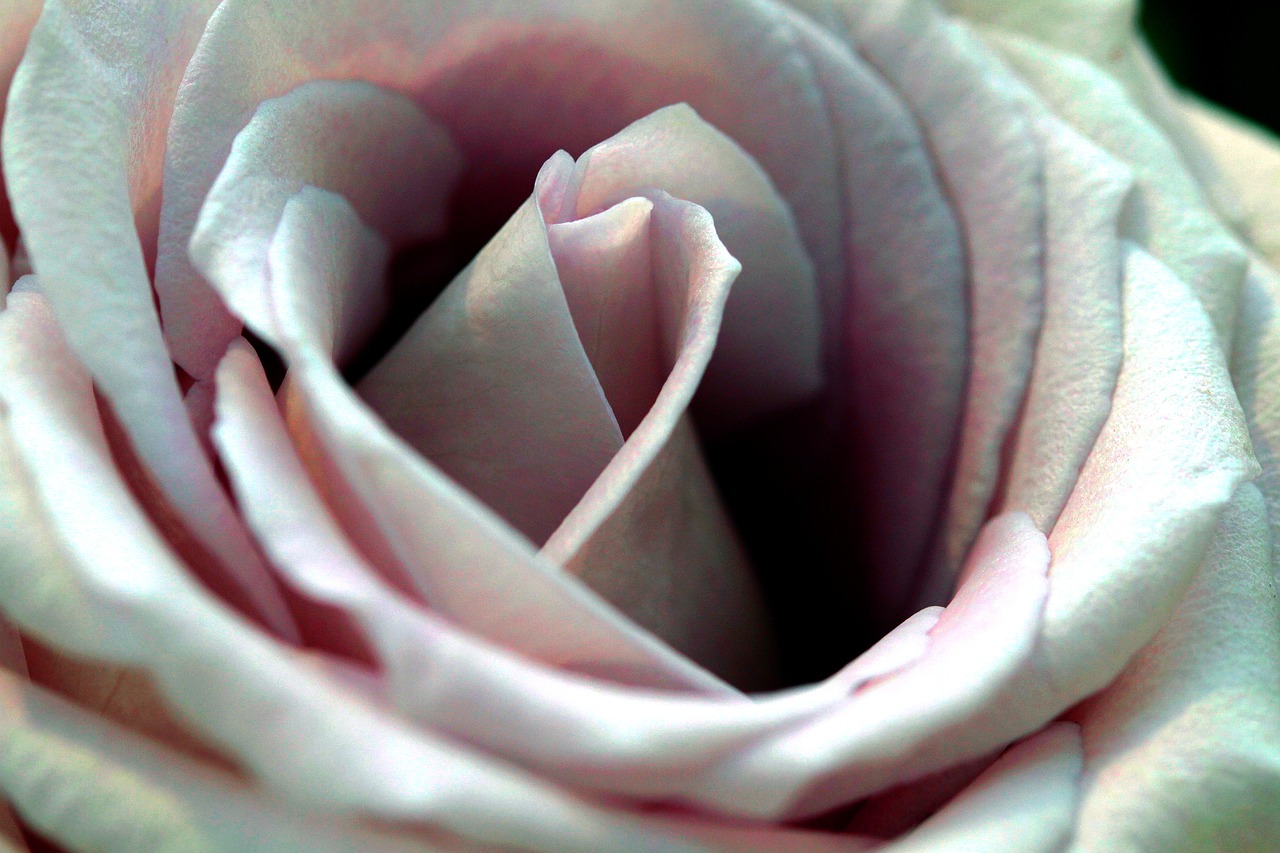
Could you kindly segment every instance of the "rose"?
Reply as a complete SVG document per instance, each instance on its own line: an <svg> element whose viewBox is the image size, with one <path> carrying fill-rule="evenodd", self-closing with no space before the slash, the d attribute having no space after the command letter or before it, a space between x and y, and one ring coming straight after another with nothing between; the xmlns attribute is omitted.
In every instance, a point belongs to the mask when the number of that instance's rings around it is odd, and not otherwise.
<svg viewBox="0 0 1280 853"><path fill-rule="evenodd" d="M292 10L229 0L140 9L62 2L5 6L4 57L26 52L8 99L3 172L34 277L22 280L0 319L4 437L3 611L13 623L1 786L22 819L68 847L384 847L436 841L542 849L844 849L906 832L902 845L1183 849L1264 847L1275 831L1277 618L1267 519L1274 510L1274 274L1221 224L1233 201L1117 9L1108 20L1058 3L804 3L800 14L772 4L381 4L360 16L339 2ZM765 608L719 511L683 412L705 366L694 414L708 444L783 453L794 470L812 449L835 493L853 471L875 500L863 509L877 607L898 618L959 588L944 612L926 608L837 675L807 688L748 700L636 624L740 682L759 671L772 645L740 616ZM551 159L513 220L360 387L372 410L334 372L378 320L376 275L390 248L487 211L481 203L556 147L602 143L586 160ZM1270 148L1198 114L1227 173L1277 161ZM281 419L237 317L286 360ZM1248 194L1246 228L1267 249L1268 196ZM614 310L589 298L608 281L641 303ZM437 465L499 509L528 539L440 474ZM630 615L625 618L554 565L564 564ZM795 822L857 803L858 811L803 828ZM433 461L390 436L375 410ZM233 506L209 459L229 474ZM655 334L629 339L637 317Z"/></svg>

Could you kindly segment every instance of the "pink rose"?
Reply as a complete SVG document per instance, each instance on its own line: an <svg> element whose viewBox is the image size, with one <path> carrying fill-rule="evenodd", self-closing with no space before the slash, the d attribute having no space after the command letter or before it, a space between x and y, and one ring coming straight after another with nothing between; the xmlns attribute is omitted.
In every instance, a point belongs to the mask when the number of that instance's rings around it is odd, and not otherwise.
<svg viewBox="0 0 1280 853"><path fill-rule="evenodd" d="M1270 139L1173 94L1132 29L1130 4L1060 0L631 0L315 0L7 0L0 8L4 205L0 346L0 784L11 843L91 850L685 850L1275 850L1280 832L1280 615L1273 543L1280 525L1280 281L1266 258L1280 262L1280 156Z"/></svg>

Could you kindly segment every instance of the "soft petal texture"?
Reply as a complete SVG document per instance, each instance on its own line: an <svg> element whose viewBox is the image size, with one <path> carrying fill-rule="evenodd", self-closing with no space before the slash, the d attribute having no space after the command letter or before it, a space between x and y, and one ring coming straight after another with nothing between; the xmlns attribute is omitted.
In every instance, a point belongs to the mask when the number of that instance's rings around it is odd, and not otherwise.
<svg viewBox="0 0 1280 853"><path fill-rule="evenodd" d="M449 129L464 155L484 164L477 180L515 168L534 168L558 147L582 150L662 106L685 100L749 152L763 165L790 204L815 266L826 271L830 292L840 269L839 201L828 181L835 153L811 68L795 59L793 28L779 25L779 10L764 6L699 3L691 7L665 0L626 4L593 0L437 3L428 8L402 0L381 5L378 16L362 15L352 0L310 4L304 15L235 0L222 3L195 54L171 132L156 284L174 357L193 376L208 377L236 326L191 269L184 251L201 203L245 118L244 110L316 77L357 77L410 95ZM547 45L565 45L564 58L592 57L598 69L584 82L577 69L547 62ZM509 45L500 59L491 59L486 44ZM525 65L538 68L532 93L526 85ZM357 22L338 33L327 26L335 19ZM514 134L526 140L520 152L505 143ZM759 82L746 97L739 83L745 78ZM562 122L545 122L548 109L565 114ZM777 127L791 128L785 140L776 135ZM755 108L742 109L745 96Z"/></svg>
<svg viewBox="0 0 1280 853"><path fill-rule="evenodd" d="M419 110L411 100L359 81L315 81L259 105L247 126L238 134L224 166L204 203L191 243L191 259L211 277L235 283L236 295L227 297L234 305L263 291L262 279L269 275L269 246L288 200L306 185L340 194L395 247L440 233L445 216L446 200L455 187L462 164L447 131ZM377 285L362 292L343 292L344 300L333 304L324 330L339 360L349 359L388 307ZM257 305L254 315L263 315L264 308Z"/></svg>
<svg viewBox="0 0 1280 853"><path fill-rule="evenodd" d="M1046 615L1044 652L1057 683L1082 696L1105 685L1170 616L1195 572L1223 509L1241 483L1258 473L1240 408L1208 318L1187 287L1154 258L1132 247L1125 256L1125 355L1109 418L1050 537L1054 558ZM1131 603L1139 599L1144 606L1135 613Z"/></svg>
<svg viewBox="0 0 1280 853"><path fill-rule="evenodd" d="M1049 853L1060 850L1071 837L1073 819L1077 810L1082 761L1080 732L1071 724L1055 724L1012 747L969 786L916 829L883 849L897 853L940 850L967 851L1015 850L1030 853Z"/></svg>
<svg viewBox="0 0 1280 853"><path fill-rule="evenodd" d="M878 567L868 585L878 607L894 613L901 609L926 556L933 527L941 510L961 418L969 360L965 257L961 232L937 176L924 138L906 107L850 47L812 26L798 26L804 49L826 94L825 103L836 139L844 152L838 172L844 187L844 242L846 261L843 298L826 298L827 322L843 320L827 335L838 343L836 360L828 364L826 393L847 420L852 438L846 443L830 442L815 453L828 466L832 458L851 457L851 478L869 498L842 509L862 515L857 549L867 549L867 562Z"/></svg>
<svg viewBox="0 0 1280 853"><path fill-rule="evenodd" d="M350 489L355 501L338 501L338 512L361 510L374 524L355 524L364 539L380 535L393 561L391 574L408 579L436 609L492 640L572 668L616 672L647 683L699 685L706 689L727 690L720 682L622 619L584 587L535 554L531 544L390 433L336 372L322 332L314 322L319 306L331 305L347 289L378 268L386 246L338 196L310 188L291 199L272 243L270 289L263 300L273 308L269 317L246 313L246 321L266 339L279 346L291 370L285 400L317 439L318 451L330 461L333 481ZM533 622L520 615L530 610L543 617Z"/></svg>
<svg viewBox="0 0 1280 853"><path fill-rule="evenodd" d="M59 606L80 605L65 621L72 629L47 640L65 651L142 666L189 725L287 798L306 806L428 822L486 844L519 844L546 851L687 849L642 823L575 799L545 783L390 716L347 687L313 670L294 654L206 596L200 594L113 475L84 374L57 335L49 309L35 293L15 294L0 321L0 359L40 366L38 370L4 370L0 396L13 419L11 437L20 463L11 469L55 541L40 572L75 585L59 598ZM44 632L49 624L38 616L42 601L13 597L10 613L20 628ZM5 586L32 587L29 562L3 564ZM99 497L91 513L79 512L75 497L88 487Z"/></svg>
<svg viewBox="0 0 1280 853"><path fill-rule="evenodd" d="M1045 593L1049 553L1044 539L1025 514L996 518L987 527L970 556L968 578L929 635L929 650L910 666L875 683L809 723L780 734L741 754L719 774L710 792L720 806L763 816L811 815L893 783L916 777L991 749L1004 722L990 704L1019 678L1034 652Z"/></svg>
<svg viewBox="0 0 1280 853"><path fill-rule="evenodd" d="M1274 806L1280 796L1280 664L1280 603L1274 570L1275 557L1264 519L1266 508L1256 487L1245 485L1227 511L1197 579L1175 615L1113 685L1078 711L1086 749L1086 777L1074 842L1082 850L1125 849L1188 851L1213 849L1250 851L1271 849L1280 835L1280 819Z"/></svg>
<svg viewBox="0 0 1280 853"><path fill-rule="evenodd" d="M389 699L413 719L513 758L546 774L575 784L639 796L684 792L692 800L712 769L739 750L778 729L805 721L874 679L888 677L925 653L938 613L923 611L824 684L755 701L679 697L615 686L545 668L471 637L437 616L399 600L352 548L309 488L259 368L246 346L233 347L219 371L219 440L252 523L274 560L304 593L353 613L374 645L386 672ZM477 703L491 710L483 716L473 713Z"/></svg>
<svg viewBox="0 0 1280 853"><path fill-rule="evenodd" d="M145 259L158 215L165 131L179 77L214 4L207 1L177 5L157 1L130 8L50 0L36 26L9 96L4 135L4 171L25 244L41 277L41 285L74 351L90 369L143 464L142 479L155 480L158 509L173 516L174 535L196 538L187 552L218 591L288 636L297 635L288 610L234 513L192 429L161 334ZM49 193L51 183L74 187L73 191Z"/></svg>
<svg viewBox="0 0 1280 853"><path fill-rule="evenodd" d="M0 314L0 599L16 628L0 623L0 663L73 698L80 710L0 673L0 784L28 822L80 845L136 850L135 827L186 847L511 847L549 850L863 850L878 840L806 827L882 828L901 849L1264 849L1276 834L1280 649L1274 545L1280 532L1280 279L1250 248L1273 253L1268 145L1199 111L1191 115L1228 172L1220 178L1134 31L1127 0L802 0L789 9L770 1L568 0L279 4L225 0L195 44L213 3L116 7L51 0L19 79L3 146L35 264ZM774 651L761 594L702 457L701 440L732 439L832 488L830 537L808 511L824 498L778 490L797 510L786 571L799 589L867 553L873 616L893 625L918 601L932 603L834 675L803 688L744 697ZM342 375L387 311L386 265L398 249L506 218L509 224L354 391ZM816 593L836 632L859 634L857 599ZM276 395L240 323L280 355L288 372ZM0 255L14 278L28 272L26 235ZM0 11L27 27L38 7L21 1ZM163 342L147 284L154 250ZM406 840L383 828L397 821L427 832ZM221 558L201 559L187 529ZM165 744L118 735L117 722ZM44 209L40 181L62 189ZM9 42L0 28L0 91ZM231 584L218 563L248 570ZM86 803L43 795L51 784Z"/></svg>
<svg viewBox="0 0 1280 853"><path fill-rule="evenodd" d="M965 411L944 528L936 545L933 571L917 595L931 603L946 599L961 561L993 500L1002 465L1002 447L1018 413L1028 382L1043 309L1042 232L1045 202L1043 146L1034 131L1028 99L1013 81L1002 81L1003 72L968 32L945 17L931 3L886 1L839 5L851 37L914 107L965 231L969 278L971 359Z"/></svg>
<svg viewBox="0 0 1280 853"><path fill-rule="evenodd" d="M529 200L358 386L362 398L411 446L540 546L545 542L622 445L622 435L574 325L547 239L546 224L535 200Z"/></svg>
<svg viewBox="0 0 1280 853"><path fill-rule="evenodd" d="M562 222L589 216L650 187L705 209L714 220L716 236L741 266L707 373L698 386L704 428L713 431L722 423L740 421L801 401L817 392L821 384L821 326L811 264L798 235L792 215L759 165L730 139L686 107L675 107L655 112L583 154L553 221Z"/></svg>
<svg viewBox="0 0 1280 853"><path fill-rule="evenodd" d="M1241 119L1203 102L1189 100L1185 102L1185 117L1214 156L1219 168L1230 182L1231 194L1239 206L1247 236L1254 247L1268 259L1274 267L1280 259L1280 197L1275 188L1280 179L1280 154L1273 136Z"/></svg>
<svg viewBox="0 0 1280 853"><path fill-rule="evenodd" d="M446 849L432 844L425 835L413 838L361 827L355 822L294 808L224 770L203 765L178 752L164 749L7 673L0 673L0 701L5 711L0 730L4 758L0 763L0 787L29 824L66 848L111 851L159 850L214 851L265 849L284 851L406 851Z"/></svg>
<svg viewBox="0 0 1280 853"><path fill-rule="evenodd" d="M1122 359L1121 267L1123 256L1119 225L1123 206L1130 196L1132 181L1128 170L1052 117L1041 115L1036 122L1045 147L1047 208L1045 220L1045 312L1031 379L1011 453L1001 503L1004 509L1029 512L1042 530L1051 530L1109 413Z"/></svg>
<svg viewBox="0 0 1280 853"><path fill-rule="evenodd" d="M1204 192L1184 166L1178 152L1158 127L1142 114L1126 91L1110 77L1085 60L1015 36L992 34L989 39L1007 62L1035 88L1050 109L1133 170L1136 181L1135 199L1126 221L1127 236L1138 242L1184 280L1208 313L1225 347L1230 348L1232 329L1248 259L1244 249L1208 206Z"/></svg>

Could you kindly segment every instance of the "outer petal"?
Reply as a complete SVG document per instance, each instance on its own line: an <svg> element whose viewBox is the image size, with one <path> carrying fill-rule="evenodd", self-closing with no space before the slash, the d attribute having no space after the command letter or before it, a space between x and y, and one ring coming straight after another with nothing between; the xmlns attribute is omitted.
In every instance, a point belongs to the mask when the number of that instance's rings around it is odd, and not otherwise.
<svg viewBox="0 0 1280 853"><path fill-rule="evenodd" d="M129 731L109 723L7 673L0 673L0 705L5 709L0 729L0 789L31 826L67 848L109 851L178 850L206 853L249 849L283 851L393 851L442 850L423 834L415 838L360 826L357 822L296 809L223 769L202 764L181 753L153 745Z"/></svg>
<svg viewBox="0 0 1280 853"><path fill-rule="evenodd" d="M189 421L159 328L145 257L158 217L164 134L179 76L214 3L210 0L176 4L155 0L143 6L51 1L46 5L15 79L5 120L4 169L27 248L68 340L110 402L143 465L142 479L158 484L157 511L176 515L175 538L189 530L198 542L188 553L219 591L287 636L297 635L289 613L216 480Z"/></svg>
<svg viewBox="0 0 1280 853"><path fill-rule="evenodd" d="M13 417L13 446L43 524L57 539L39 570L73 585L68 604L81 605L85 617L80 631L48 639L67 652L135 665L149 672L171 704L196 731L285 797L307 807L433 824L486 845L518 845L546 851L691 850L658 825L586 802L514 768L407 724L373 705L369 699L327 676L201 592L156 534L115 473L96 416L87 376L67 351L38 295L17 293L0 319L0 396ZM5 612L24 630L47 631L36 597L4 599ZM31 559L0 563L0 575L9 586L32 586Z"/></svg>
<svg viewBox="0 0 1280 853"><path fill-rule="evenodd" d="M1045 655L1051 663L1055 683L1077 698L1104 686L1169 617L1190 582L1222 510L1240 484L1258 473L1242 417L1215 335L1198 303L1169 271L1145 253L1131 249L1125 260L1125 358L1110 417L1049 539L1055 556L1046 615ZM1131 602L1144 602L1136 614Z"/></svg>
<svg viewBox="0 0 1280 853"><path fill-rule="evenodd" d="M1045 314L1032 375L1016 436L1011 439L1008 468L1001 498L1003 509L1027 511L1046 532L1052 528L1110 411L1123 354L1121 288L1124 248L1119 236L1122 210L1133 185L1128 170L1056 119L1040 111L1036 125L1044 146L1046 160L1045 279Z"/></svg>
<svg viewBox="0 0 1280 853"><path fill-rule="evenodd" d="M354 615L375 648L386 676L388 699L408 716L433 729L504 755L546 776L611 794L668 798L677 794L695 800L709 772L736 752L781 729L801 723L847 699L850 692L909 665L928 650L928 631L939 621L937 612L922 612L824 684L750 701L680 696L624 687L548 668L490 644L399 598L352 548L311 490L250 349L240 344L230 351L219 371L219 423L216 434L248 516L272 557L301 592Z"/></svg>
<svg viewBox="0 0 1280 853"><path fill-rule="evenodd" d="M39 16L43 0L14 0L0 8L0 128L2 128L9 90L13 75L26 47L29 35ZM16 228L6 189L4 177L0 169L0 255L7 255L7 246L11 246L16 234ZM0 268L5 274L0 280L0 289L6 290L10 282L7 276L7 268ZM0 130L0 144L4 140Z"/></svg>
<svg viewBox="0 0 1280 853"><path fill-rule="evenodd" d="M954 574L991 506L1002 467L1001 451L1025 395L1043 311L1042 224L1044 213L1044 155L1032 123L1033 114L1025 93L1006 83L1005 72L975 39L928 2L885 0L869 3L838 3L852 37L912 107L934 149L941 175L950 192L967 239L972 350L968 394L946 518L931 574L921 595L924 600L944 600L954 581Z"/></svg>
<svg viewBox="0 0 1280 853"><path fill-rule="evenodd" d="M1263 501L1255 486L1245 485L1227 511L1204 566L1174 618L1138 656L1114 684L1078 712L1086 747L1086 785L1076 830L1075 849L1167 851L1271 849L1280 835L1280 819L1274 805L1280 798L1280 670L1280 609Z"/></svg>
<svg viewBox="0 0 1280 853"><path fill-rule="evenodd" d="M1070 724L1055 724L1012 747L978 779L916 829L883 848L888 853L924 853L928 851L1018 851L1022 853L1050 853L1061 850L1070 837L1079 798L1079 785L1082 763L1080 732Z"/></svg>
<svg viewBox="0 0 1280 853"><path fill-rule="evenodd" d="M1038 91L1051 110L1133 170L1137 184L1135 198L1127 217L1127 236L1141 244L1188 284L1208 313L1224 347L1229 348L1247 261L1246 251L1207 205L1205 194L1163 132L1144 116L1121 86L1090 62L1017 37L992 34L989 39L1006 61Z"/></svg>
<svg viewBox="0 0 1280 853"><path fill-rule="evenodd" d="M1270 261L1274 268L1280 260L1280 193L1276 189L1280 182L1280 152L1277 148L1275 137L1239 118L1202 102L1189 100L1184 103L1184 116L1209 151L1230 184L1233 196L1239 205L1244 227L1250 243Z"/></svg>

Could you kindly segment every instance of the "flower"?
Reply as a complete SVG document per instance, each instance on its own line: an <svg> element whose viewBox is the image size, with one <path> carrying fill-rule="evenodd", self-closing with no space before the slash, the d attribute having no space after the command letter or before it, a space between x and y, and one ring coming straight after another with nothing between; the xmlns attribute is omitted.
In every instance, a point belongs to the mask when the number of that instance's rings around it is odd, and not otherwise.
<svg viewBox="0 0 1280 853"><path fill-rule="evenodd" d="M1127 2L874 0L318 2L9 0L0 12L0 81L8 81L3 146L5 267L18 274L0 317L0 610L4 613L0 777L14 840L33 830L70 849L527 849L544 851L934 849L1263 849L1280 837L1280 619L1272 544L1280 504L1274 196L1259 186L1280 161L1270 141L1172 93L1133 32Z"/></svg>

